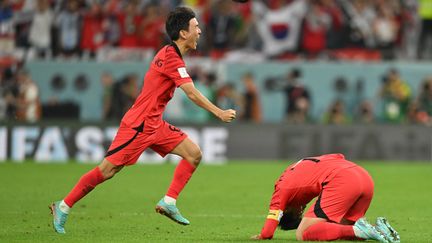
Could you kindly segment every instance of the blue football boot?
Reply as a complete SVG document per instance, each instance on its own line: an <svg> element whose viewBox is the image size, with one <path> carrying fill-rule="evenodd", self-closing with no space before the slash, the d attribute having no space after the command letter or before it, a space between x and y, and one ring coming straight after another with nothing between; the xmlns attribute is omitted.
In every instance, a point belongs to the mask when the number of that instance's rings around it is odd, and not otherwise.
<svg viewBox="0 0 432 243"><path fill-rule="evenodd" d="M386 218L382 217L378 217L376 221L376 224L375 229L376 227L379 231L383 232L387 239L390 243L400 243L400 237L397 231L391 226Z"/></svg>
<svg viewBox="0 0 432 243"><path fill-rule="evenodd" d="M376 240L385 243L389 243L389 242L386 238L383 232L380 231L373 226L364 218L361 218L355 222L354 227L363 233L364 237L361 237L367 240Z"/></svg>
<svg viewBox="0 0 432 243"><path fill-rule="evenodd" d="M68 214L62 212L59 207L60 201L56 201L58 202L53 202L49 207L53 216L53 226L56 232L61 234L65 234L66 233L64 227L65 224L68 216Z"/></svg>
<svg viewBox="0 0 432 243"><path fill-rule="evenodd" d="M182 225L188 225L190 224L189 220L188 220L181 215L179 211L175 205L170 205L165 202L163 198L157 203L155 210L159 213L166 216L176 222Z"/></svg>

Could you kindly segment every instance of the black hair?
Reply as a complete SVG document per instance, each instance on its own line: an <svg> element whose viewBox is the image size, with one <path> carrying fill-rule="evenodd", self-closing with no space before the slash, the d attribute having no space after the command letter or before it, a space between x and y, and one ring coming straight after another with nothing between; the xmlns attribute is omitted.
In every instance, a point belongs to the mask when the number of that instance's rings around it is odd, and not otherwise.
<svg viewBox="0 0 432 243"><path fill-rule="evenodd" d="M281 218L278 225L281 230L290 230L297 229L301 221L301 215L290 212L290 213L285 212Z"/></svg>
<svg viewBox="0 0 432 243"><path fill-rule="evenodd" d="M179 32L182 30L186 30L186 32L189 28L189 21L194 18L196 16L192 9L191 9L187 7L178 7L169 13L165 26L166 30L166 31L171 40L174 41L178 40L180 36Z"/></svg>

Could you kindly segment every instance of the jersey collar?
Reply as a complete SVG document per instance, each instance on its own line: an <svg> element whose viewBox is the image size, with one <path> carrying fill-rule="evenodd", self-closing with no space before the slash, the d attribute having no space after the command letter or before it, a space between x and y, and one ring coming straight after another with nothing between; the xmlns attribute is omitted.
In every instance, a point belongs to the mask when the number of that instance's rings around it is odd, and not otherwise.
<svg viewBox="0 0 432 243"><path fill-rule="evenodd" d="M177 45L173 42L172 41L170 45L173 46L177 53L180 57L182 59L183 59L182 55Z"/></svg>

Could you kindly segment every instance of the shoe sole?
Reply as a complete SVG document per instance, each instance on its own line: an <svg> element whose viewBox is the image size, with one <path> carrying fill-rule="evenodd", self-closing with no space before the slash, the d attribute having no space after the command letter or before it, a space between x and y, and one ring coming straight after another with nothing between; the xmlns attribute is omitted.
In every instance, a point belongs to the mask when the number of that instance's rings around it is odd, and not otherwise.
<svg viewBox="0 0 432 243"><path fill-rule="evenodd" d="M397 243L401 242L400 241L400 237L397 231L391 226L386 218L378 218L377 221L378 223L378 220L382 224L389 230L392 237L392 242Z"/></svg>
<svg viewBox="0 0 432 243"><path fill-rule="evenodd" d="M53 215L54 219L56 216L55 211L55 204L53 203L47 207L50 209L51 215ZM55 232L61 234L65 234L65 232L58 232L55 227L54 224L54 220L53 221L53 228Z"/></svg>
<svg viewBox="0 0 432 243"><path fill-rule="evenodd" d="M155 211L160 214L165 216L177 223L181 225L189 225L189 224L179 221L172 217L164 208L160 206L156 206Z"/></svg>

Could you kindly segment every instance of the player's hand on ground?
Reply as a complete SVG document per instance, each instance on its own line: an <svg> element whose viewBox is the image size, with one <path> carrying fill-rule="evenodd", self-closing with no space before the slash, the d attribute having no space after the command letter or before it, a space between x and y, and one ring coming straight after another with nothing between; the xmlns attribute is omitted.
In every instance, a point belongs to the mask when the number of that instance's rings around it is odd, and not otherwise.
<svg viewBox="0 0 432 243"><path fill-rule="evenodd" d="M233 121L236 117L236 111L232 109L227 109L229 110L224 110L220 113L219 113L218 117L224 122L226 122L228 123Z"/></svg>
<svg viewBox="0 0 432 243"><path fill-rule="evenodd" d="M259 233L258 235L254 235L249 239L256 240L263 240L263 239Z"/></svg>

